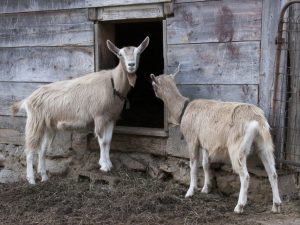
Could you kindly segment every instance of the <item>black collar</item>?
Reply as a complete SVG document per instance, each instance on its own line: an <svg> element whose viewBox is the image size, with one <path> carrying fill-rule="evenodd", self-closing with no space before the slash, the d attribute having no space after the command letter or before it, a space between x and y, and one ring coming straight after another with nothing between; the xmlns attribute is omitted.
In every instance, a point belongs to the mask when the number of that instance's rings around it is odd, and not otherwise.
<svg viewBox="0 0 300 225"><path fill-rule="evenodd" d="M111 83L113 88L113 95L116 96L116 95L123 101L127 100L127 97L122 95L120 92L115 89L114 81L112 77L111 79Z"/></svg>
<svg viewBox="0 0 300 225"><path fill-rule="evenodd" d="M179 118L179 123L181 123L182 118L187 107L190 102L191 101L187 100L184 102L184 105Z"/></svg>

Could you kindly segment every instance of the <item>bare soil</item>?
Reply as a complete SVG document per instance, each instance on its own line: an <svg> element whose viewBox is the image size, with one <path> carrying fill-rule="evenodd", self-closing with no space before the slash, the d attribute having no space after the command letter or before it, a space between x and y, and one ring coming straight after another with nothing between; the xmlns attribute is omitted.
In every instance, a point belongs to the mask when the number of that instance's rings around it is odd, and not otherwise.
<svg viewBox="0 0 300 225"><path fill-rule="evenodd" d="M116 182L101 181L91 182L87 179L72 180L64 178L51 178L50 181L33 186L23 182L11 184L0 184L0 225L11 224L101 224L137 224L141 225L146 224L243 224L251 225L262 224L300 224L300 200L285 201L281 214L274 214L270 212L272 202L249 202L245 209L245 213L241 215L234 214L233 210L237 200L236 198L224 196L216 192L207 195L197 192L193 198L185 199L184 197L187 187L170 180L163 181L150 178L143 173L123 170L110 175Z"/></svg>

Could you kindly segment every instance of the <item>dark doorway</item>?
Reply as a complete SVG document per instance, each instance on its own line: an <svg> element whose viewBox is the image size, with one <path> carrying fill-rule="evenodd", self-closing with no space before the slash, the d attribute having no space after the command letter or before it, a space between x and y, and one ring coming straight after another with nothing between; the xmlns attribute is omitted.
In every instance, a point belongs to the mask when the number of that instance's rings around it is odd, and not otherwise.
<svg viewBox="0 0 300 225"><path fill-rule="evenodd" d="M164 128L164 107L162 101L156 98L151 85L150 74L153 73L156 75L162 74L164 70L163 43L163 30L162 21L155 21L153 22L116 23L104 25L106 30L111 30L112 37L110 39L120 48L126 46L138 46L143 41L146 36L150 36L150 42L148 48L142 53L138 70L136 75L138 76L135 87L130 91L128 96L130 108L124 107L121 117L117 122L118 126L140 127L155 128Z"/></svg>

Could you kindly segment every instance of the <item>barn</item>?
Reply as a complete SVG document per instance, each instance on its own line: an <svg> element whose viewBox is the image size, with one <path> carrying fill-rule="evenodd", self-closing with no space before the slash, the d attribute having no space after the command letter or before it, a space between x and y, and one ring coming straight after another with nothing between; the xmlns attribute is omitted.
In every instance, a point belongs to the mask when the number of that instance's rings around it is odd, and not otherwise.
<svg viewBox="0 0 300 225"><path fill-rule="evenodd" d="M147 171L152 177L161 177L170 176L180 182L187 183L189 179L186 143L181 137L180 129L168 125L168 114L162 102L155 97L150 81L150 73L159 74L172 72L180 62L182 66L176 81L181 93L191 99L203 98L252 103L261 107L272 125L283 126L286 121L277 118L283 108L282 104L274 104L278 91L286 99L287 88L280 85L287 80L281 79L275 84L282 88L275 88L274 81L276 66L276 45L277 27L281 9L285 1L261 0L244 1L240 0L76 0L52 1L12 0L0 3L0 152L6 157L5 172L11 174L4 179L17 180L25 175L25 159L23 151L24 139L25 113L20 111L15 118L11 118L9 108L13 103L26 97L43 84L75 78L91 72L114 67L117 59L107 50L105 44L107 39L111 40L119 47L139 44L146 36L150 36L150 45L142 55L136 87L128 95L130 106L124 109L115 129L112 144L112 159L115 169L124 166L136 170ZM99 148L92 129L58 134L51 150L47 154L47 167L50 175L89 176L90 171L98 169ZM225 192L232 193L232 186L228 185L228 177L234 180L229 166L216 164L216 173L228 174L216 179L217 186ZM276 128L276 147L281 150L275 154L284 162L291 162L294 166L299 164L299 155L292 158L283 158L282 148L289 146L283 143L281 136L288 133ZM261 174L261 167L254 158L251 172L256 178L258 182L266 177ZM294 192L294 176L286 171L281 174L284 181L292 183L290 192ZM286 52L281 52L282 57L280 62L287 67ZM264 189L269 190L269 185L260 187L262 197Z"/></svg>

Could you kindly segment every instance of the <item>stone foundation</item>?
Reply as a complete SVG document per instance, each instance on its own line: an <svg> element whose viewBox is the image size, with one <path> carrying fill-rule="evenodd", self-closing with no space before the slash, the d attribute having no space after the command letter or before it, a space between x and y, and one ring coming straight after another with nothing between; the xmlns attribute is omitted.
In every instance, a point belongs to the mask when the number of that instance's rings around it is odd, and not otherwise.
<svg viewBox="0 0 300 225"><path fill-rule="evenodd" d="M189 163L188 159L169 156L167 157L159 156L143 153L128 153L112 151L111 158L113 165L113 170L118 170L122 167L138 171L143 171L153 178L158 179L173 179L182 184L189 185ZM89 150L75 150L71 147L67 152L58 150L48 153L46 159L46 165L49 177L58 176L62 176L77 179L79 175L89 176L90 172L99 171L98 159L99 161L99 151ZM4 166L0 171L0 183L14 182L25 179L26 165L23 146L0 144L0 159L2 154L5 159ZM233 173L230 165L222 164L212 164L212 169L214 176L213 180L214 190L222 193L228 195L238 196L240 187L239 176ZM259 201L270 201L272 198L271 188L265 170L259 166L254 166L249 163L250 182L249 193L249 199ZM297 196L298 192L296 181L296 175L284 171L278 170L279 187L281 195L290 197ZM199 188L203 183L204 177L202 168L200 168L198 173L199 181ZM35 157L35 172L37 165L37 157ZM3 160L0 161L3 165Z"/></svg>

